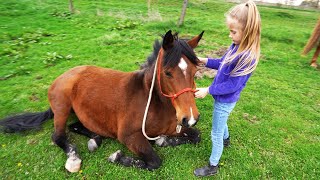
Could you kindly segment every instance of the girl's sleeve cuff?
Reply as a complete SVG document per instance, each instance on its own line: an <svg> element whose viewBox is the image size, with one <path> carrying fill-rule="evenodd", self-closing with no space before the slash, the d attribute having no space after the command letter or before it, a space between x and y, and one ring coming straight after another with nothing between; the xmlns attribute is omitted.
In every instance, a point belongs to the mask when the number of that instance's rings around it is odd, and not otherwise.
<svg viewBox="0 0 320 180"><path fill-rule="evenodd" d="M206 64L206 67L213 69L218 69L220 65L220 59L218 59L208 58L208 60Z"/></svg>

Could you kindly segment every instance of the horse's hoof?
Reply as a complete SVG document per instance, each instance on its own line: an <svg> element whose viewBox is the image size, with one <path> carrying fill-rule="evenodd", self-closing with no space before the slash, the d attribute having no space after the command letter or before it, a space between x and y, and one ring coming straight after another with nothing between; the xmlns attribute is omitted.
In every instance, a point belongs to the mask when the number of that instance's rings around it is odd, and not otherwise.
<svg viewBox="0 0 320 180"><path fill-rule="evenodd" d="M317 63L313 62L315 63L312 63L309 65L315 68L319 67L318 66Z"/></svg>
<svg viewBox="0 0 320 180"><path fill-rule="evenodd" d="M119 150L117 151L111 155L109 156L108 161L112 162L113 163L117 162L122 156L123 158L123 153Z"/></svg>
<svg viewBox="0 0 320 180"><path fill-rule="evenodd" d="M160 136L160 138L156 140L155 139L155 144L156 144L161 147L169 145L168 144L166 140L168 138L165 136Z"/></svg>
<svg viewBox="0 0 320 180"><path fill-rule="evenodd" d="M78 172L80 170L81 164L81 159L77 158L79 157L71 156L73 157L69 157L66 162L65 167L68 171L72 173L74 172Z"/></svg>
<svg viewBox="0 0 320 180"><path fill-rule="evenodd" d="M90 139L88 142L88 148L90 152L91 152L95 151L98 147L98 146L95 140L94 139Z"/></svg>

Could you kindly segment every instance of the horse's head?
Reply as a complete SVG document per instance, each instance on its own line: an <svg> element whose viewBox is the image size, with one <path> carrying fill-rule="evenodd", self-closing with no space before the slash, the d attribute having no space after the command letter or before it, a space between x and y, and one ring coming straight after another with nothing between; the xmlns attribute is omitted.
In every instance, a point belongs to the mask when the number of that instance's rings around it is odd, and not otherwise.
<svg viewBox="0 0 320 180"><path fill-rule="evenodd" d="M160 90L163 95L169 98L171 98L171 102L175 109L176 110L177 124L182 126L189 127L195 125L198 120L200 115L196 106L194 95L195 86L194 79L195 74L197 70L197 66L199 61L195 54L193 50L198 44L203 34L203 32L199 35L195 37L188 41L184 41L177 38L177 35L172 35L171 30L164 35L163 40L162 47L160 50L158 57L158 66L157 79Z"/></svg>

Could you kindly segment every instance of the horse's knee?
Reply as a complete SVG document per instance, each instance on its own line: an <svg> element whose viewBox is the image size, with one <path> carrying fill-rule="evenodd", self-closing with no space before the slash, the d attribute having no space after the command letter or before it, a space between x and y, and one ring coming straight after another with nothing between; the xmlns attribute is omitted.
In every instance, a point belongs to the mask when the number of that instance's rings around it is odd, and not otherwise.
<svg viewBox="0 0 320 180"><path fill-rule="evenodd" d="M150 170L154 170L159 168L160 167L162 163L161 160L159 162L155 162L149 163L146 164L146 169Z"/></svg>
<svg viewBox="0 0 320 180"><path fill-rule="evenodd" d="M144 162L145 160L146 165L146 169L151 170L157 169L161 166L162 162L159 156L158 156L154 151L151 155L143 157Z"/></svg>
<svg viewBox="0 0 320 180"><path fill-rule="evenodd" d="M188 138L190 142L191 143L196 144L200 142L201 140L201 134L199 130L195 128L187 128L189 129L185 131L187 132L184 132L183 136Z"/></svg>
<svg viewBox="0 0 320 180"><path fill-rule="evenodd" d="M113 163L118 163L127 167L134 166L132 167L144 168L145 170L146 166L146 163L143 161L139 159L136 159L132 157L128 157L123 154L120 150L117 151L109 156L108 161L112 162Z"/></svg>

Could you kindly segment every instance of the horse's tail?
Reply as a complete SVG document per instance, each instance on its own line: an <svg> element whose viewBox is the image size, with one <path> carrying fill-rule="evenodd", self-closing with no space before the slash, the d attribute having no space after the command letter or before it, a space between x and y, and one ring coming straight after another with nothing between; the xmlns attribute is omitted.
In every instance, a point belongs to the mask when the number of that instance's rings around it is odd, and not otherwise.
<svg viewBox="0 0 320 180"><path fill-rule="evenodd" d="M32 129L37 129L41 127L41 124L48 120L53 118L54 115L50 107L47 111L34 113L26 113L14 116L11 116L0 120L0 130L1 130L7 133L12 133L19 132Z"/></svg>

